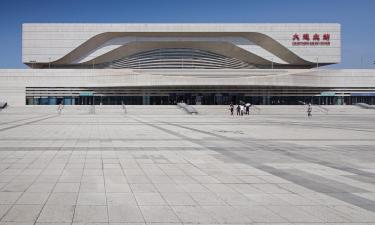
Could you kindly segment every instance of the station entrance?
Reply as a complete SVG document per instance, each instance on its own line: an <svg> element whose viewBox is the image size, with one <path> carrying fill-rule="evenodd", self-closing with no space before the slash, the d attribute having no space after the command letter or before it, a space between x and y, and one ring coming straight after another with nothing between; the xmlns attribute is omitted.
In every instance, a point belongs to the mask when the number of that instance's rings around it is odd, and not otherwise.
<svg viewBox="0 0 375 225"><path fill-rule="evenodd" d="M123 104L128 105L173 105L182 102L192 105L229 105L230 103L237 104L241 101L257 105L295 105L309 103L320 105L349 105L359 103L375 104L375 90L369 90L366 92L355 92L355 89L350 90L354 92L329 90L321 88L279 87L232 86L214 87L205 86L193 87L139 87L135 88L125 87L97 87L93 88L63 87L58 88L30 87L26 87L26 105L55 105L59 104L70 105L119 105Z"/></svg>

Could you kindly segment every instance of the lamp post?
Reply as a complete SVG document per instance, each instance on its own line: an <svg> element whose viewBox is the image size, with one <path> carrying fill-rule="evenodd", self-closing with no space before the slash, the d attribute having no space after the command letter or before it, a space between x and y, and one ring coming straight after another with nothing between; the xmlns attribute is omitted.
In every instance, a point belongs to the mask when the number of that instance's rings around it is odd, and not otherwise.
<svg viewBox="0 0 375 225"><path fill-rule="evenodd" d="M273 71L274 65L273 58L271 58L271 68Z"/></svg>
<svg viewBox="0 0 375 225"><path fill-rule="evenodd" d="M316 67L318 70L319 64L319 57L316 57Z"/></svg>
<svg viewBox="0 0 375 225"><path fill-rule="evenodd" d="M51 58L49 56L49 70L51 67Z"/></svg>

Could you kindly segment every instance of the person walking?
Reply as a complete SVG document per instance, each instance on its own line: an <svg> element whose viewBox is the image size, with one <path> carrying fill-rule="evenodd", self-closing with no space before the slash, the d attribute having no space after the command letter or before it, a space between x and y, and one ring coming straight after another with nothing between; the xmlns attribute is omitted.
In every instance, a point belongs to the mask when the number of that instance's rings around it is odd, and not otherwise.
<svg viewBox="0 0 375 225"><path fill-rule="evenodd" d="M58 108L58 114L60 115L62 111L63 107L62 103L60 101Z"/></svg>
<svg viewBox="0 0 375 225"><path fill-rule="evenodd" d="M307 112L308 118L312 117L312 107L310 102L308 105Z"/></svg>
<svg viewBox="0 0 375 225"><path fill-rule="evenodd" d="M250 103L246 103L245 106L246 109L245 114L248 115L249 115L250 111L249 112L250 108Z"/></svg>
<svg viewBox="0 0 375 225"><path fill-rule="evenodd" d="M240 115L243 116L244 112L244 105L241 104L240 107Z"/></svg>
<svg viewBox="0 0 375 225"><path fill-rule="evenodd" d="M240 111L241 107L240 109L240 104L238 104L236 109L237 115L238 117L240 115Z"/></svg>
<svg viewBox="0 0 375 225"><path fill-rule="evenodd" d="M230 112L233 117L234 107L234 106L231 102L230 107Z"/></svg>

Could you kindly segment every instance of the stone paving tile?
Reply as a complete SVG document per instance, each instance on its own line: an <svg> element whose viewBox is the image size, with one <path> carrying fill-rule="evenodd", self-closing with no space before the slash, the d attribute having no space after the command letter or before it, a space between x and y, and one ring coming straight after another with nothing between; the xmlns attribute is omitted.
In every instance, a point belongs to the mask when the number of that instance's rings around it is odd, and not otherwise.
<svg viewBox="0 0 375 225"><path fill-rule="evenodd" d="M171 208L167 206L140 206L140 208L146 222L151 223L157 223L180 222L180 221Z"/></svg>
<svg viewBox="0 0 375 225"><path fill-rule="evenodd" d="M79 191L82 193L104 193L105 191L105 189L104 182L102 183L81 183Z"/></svg>
<svg viewBox="0 0 375 225"><path fill-rule="evenodd" d="M126 176L129 182L129 183L134 184L148 184L152 182L148 179L148 177L141 175L128 175Z"/></svg>
<svg viewBox="0 0 375 225"><path fill-rule="evenodd" d="M286 206L288 207L282 206L277 206L273 205L271 206L267 206L267 208L268 208L277 214L285 218L290 222L324 222L322 218L319 218L303 210L302 206Z"/></svg>
<svg viewBox="0 0 375 225"><path fill-rule="evenodd" d="M79 191L80 183L57 183L53 191L55 193L74 193Z"/></svg>
<svg viewBox="0 0 375 225"><path fill-rule="evenodd" d="M16 203L17 204L44 204L49 196L49 194L47 193L29 193L25 192L18 200Z"/></svg>
<svg viewBox="0 0 375 225"><path fill-rule="evenodd" d="M14 205L6 214L1 220L1 221L14 222L35 222L42 208L42 205Z"/></svg>
<svg viewBox="0 0 375 225"><path fill-rule="evenodd" d="M156 188L154 184L130 184L131 189L133 193L155 193L159 191Z"/></svg>
<svg viewBox="0 0 375 225"><path fill-rule="evenodd" d="M212 193L208 193L204 192L202 193L196 192L198 193L190 193L191 197L200 205L202 206L209 205L225 205L226 203L221 199L220 199L218 195Z"/></svg>
<svg viewBox="0 0 375 225"><path fill-rule="evenodd" d="M110 205L137 205L137 203L136 201L133 193L108 193L106 194L107 200L107 204Z"/></svg>
<svg viewBox="0 0 375 225"><path fill-rule="evenodd" d="M0 225L34 225L34 222L0 222Z"/></svg>
<svg viewBox="0 0 375 225"><path fill-rule="evenodd" d="M252 204L252 203L249 198L248 198L244 195L239 193L225 192L221 193L217 193L217 195L218 197L229 205L235 206L236 205L248 205Z"/></svg>
<svg viewBox="0 0 375 225"><path fill-rule="evenodd" d="M38 222L34 224L37 225L70 225L73 223L58 223L54 222L50 223L46 222Z"/></svg>
<svg viewBox="0 0 375 225"><path fill-rule="evenodd" d="M323 222L328 223L343 223L350 222L350 219L341 214L333 209L328 207L322 206L300 206L299 208L304 211L307 212L317 218L321 219Z"/></svg>
<svg viewBox="0 0 375 225"><path fill-rule="evenodd" d="M104 186L104 177L102 176L82 176L81 179L81 185L83 185L87 183L90 184L94 183L95 184L103 184Z"/></svg>
<svg viewBox="0 0 375 225"><path fill-rule="evenodd" d="M121 205L110 205L108 206L108 210L109 222L118 222L129 223L140 222L144 222L144 220L140 210L138 206L133 204L123 204Z"/></svg>
<svg viewBox="0 0 375 225"><path fill-rule="evenodd" d="M49 205L75 205L77 201L78 193L51 193L48 199L46 204Z"/></svg>
<svg viewBox="0 0 375 225"><path fill-rule="evenodd" d="M1 189L1 191L6 192L23 192L32 184L29 182L11 182Z"/></svg>
<svg viewBox="0 0 375 225"><path fill-rule="evenodd" d="M214 216L210 214L207 210L199 206L171 206L171 207L176 214L183 223L191 224L215 224L219 221L215 220Z"/></svg>
<svg viewBox="0 0 375 225"><path fill-rule="evenodd" d="M106 195L103 193L79 193L77 203L77 205L106 205Z"/></svg>
<svg viewBox="0 0 375 225"><path fill-rule="evenodd" d="M210 192L204 185L198 184L183 184L185 185L181 185L181 186L186 192L191 193L199 193Z"/></svg>
<svg viewBox="0 0 375 225"><path fill-rule="evenodd" d="M169 205L196 205L197 203L192 199L190 195L183 193L172 193L168 192L170 193L162 193L163 198L164 198Z"/></svg>
<svg viewBox="0 0 375 225"><path fill-rule="evenodd" d="M16 202L18 198L22 195L22 192L0 192L0 204L12 204Z"/></svg>
<svg viewBox="0 0 375 225"><path fill-rule="evenodd" d="M38 219L39 224L40 223L47 223L45 222L52 223L57 223L66 222L71 223L73 219L74 210L75 206L71 205L64 205L60 204L56 205L52 204L47 204L43 209Z"/></svg>
<svg viewBox="0 0 375 225"><path fill-rule="evenodd" d="M201 207L203 208L213 215L215 220L222 224L233 223L240 223L247 224L251 223L251 219L244 214L241 214L241 212L230 206L205 206Z"/></svg>
<svg viewBox="0 0 375 225"><path fill-rule="evenodd" d="M355 206L337 205L339 206L333 206L332 208L345 216L349 218L350 222L365 222L363 223L370 222L375 223L375 213L373 212L368 211L359 207Z"/></svg>
<svg viewBox="0 0 375 225"><path fill-rule="evenodd" d="M65 175L61 176L58 180L59 183L79 183L81 179L81 176L65 176L67 175L63 176Z"/></svg>
<svg viewBox="0 0 375 225"><path fill-rule="evenodd" d="M0 218L2 218L11 207L13 205L0 205Z"/></svg>
<svg viewBox="0 0 375 225"><path fill-rule="evenodd" d="M107 206L94 206L90 205L92 206L78 206L76 207L74 216L73 221L76 222L86 222L84 223L91 222L108 222Z"/></svg>
<svg viewBox="0 0 375 225"><path fill-rule="evenodd" d="M138 203L138 205L156 205L154 206L161 205L166 205L167 203L162 197L159 193L134 193L135 197Z"/></svg>
<svg viewBox="0 0 375 225"><path fill-rule="evenodd" d="M270 210L269 208L262 206L258 205L256 206L236 206L235 209L237 211L243 215L246 215L251 221L259 223L283 223L288 222L286 218L284 218Z"/></svg>
<svg viewBox="0 0 375 225"><path fill-rule="evenodd" d="M131 192L131 190L129 184L126 183L122 184L110 183L106 183L105 186L106 192L119 193L124 193Z"/></svg>
<svg viewBox="0 0 375 225"><path fill-rule="evenodd" d="M184 193L185 191L182 187L182 185L172 184L154 184L154 185L159 192L162 193Z"/></svg>

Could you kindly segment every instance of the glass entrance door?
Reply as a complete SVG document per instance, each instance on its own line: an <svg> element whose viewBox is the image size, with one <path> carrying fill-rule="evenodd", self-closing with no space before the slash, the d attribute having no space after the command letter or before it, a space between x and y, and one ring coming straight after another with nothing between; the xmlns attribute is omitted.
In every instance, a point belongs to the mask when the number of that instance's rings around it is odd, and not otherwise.
<svg viewBox="0 0 375 225"><path fill-rule="evenodd" d="M93 105L94 103L94 96L79 96L78 101L78 105Z"/></svg>

